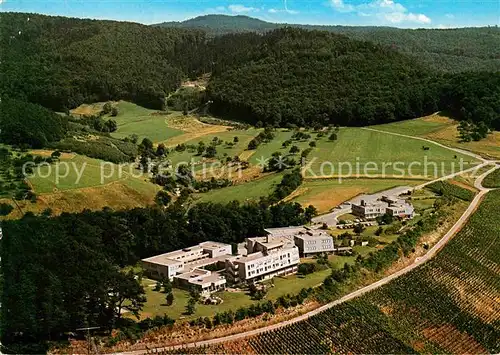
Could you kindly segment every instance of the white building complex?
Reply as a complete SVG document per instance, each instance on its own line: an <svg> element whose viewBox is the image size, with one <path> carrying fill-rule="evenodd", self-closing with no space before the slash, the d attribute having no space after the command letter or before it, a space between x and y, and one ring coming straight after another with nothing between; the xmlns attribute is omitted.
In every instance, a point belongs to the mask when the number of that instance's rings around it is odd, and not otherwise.
<svg viewBox="0 0 500 355"><path fill-rule="evenodd" d="M369 201L363 200L358 204L352 204L352 214L361 218L372 219L385 215L386 213L395 217L403 219L414 218L414 209L412 205L405 200L394 197L384 196L379 200Z"/></svg>
<svg viewBox="0 0 500 355"><path fill-rule="evenodd" d="M141 260L148 276L156 279L167 278L174 281L179 287L196 287L203 293L208 293L224 289L226 284L226 278L233 283L251 283L269 279L275 276L283 276L297 272L300 256L308 256L320 253L331 253L341 250L334 247L333 238L324 231L311 229L307 227L266 228L267 235L262 237L247 238L244 243L238 246L236 255L232 255L232 249L231 245L215 242L204 242L192 247L155 256ZM209 265L216 265L220 271L211 271L203 268Z"/></svg>

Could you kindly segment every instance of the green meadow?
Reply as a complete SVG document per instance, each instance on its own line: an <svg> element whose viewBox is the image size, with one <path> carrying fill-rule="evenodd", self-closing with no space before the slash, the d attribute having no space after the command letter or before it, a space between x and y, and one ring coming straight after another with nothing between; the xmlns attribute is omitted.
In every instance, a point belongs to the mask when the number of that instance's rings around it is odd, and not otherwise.
<svg viewBox="0 0 500 355"><path fill-rule="evenodd" d="M285 155L289 153L290 147L294 145L300 148L301 151L309 147L309 142L313 141L317 134L310 132L304 132L311 135L311 139L307 140L299 141L294 141L286 148L282 147L283 142L290 139L294 132L291 130L286 130L280 129L275 131L275 138L271 142L265 143L260 144L249 159L250 163L255 165L260 164L262 158L266 159L270 157L275 152L279 152Z"/></svg>
<svg viewBox="0 0 500 355"><path fill-rule="evenodd" d="M148 109L125 101L120 101L117 106L119 112L117 116L112 119L116 120L118 127L117 131L111 135L117 138L123 138L135 134L139 136L139 141L146 137L150 139L154 142L164 141L172 137L183 134L184 131L169 126L168 119L168 115L154 115L157 111Z"/></svg>
<svg viewBox="0 0 500 355"><path fill-rule="evenodd" d="M383 130L385 131L413 136L424 136L431 133L439 131L447 127L451 124L450 122L435 120L436 121L428 120L421 118L414 119L401 121L385 124L369 127L371 128Z"/></svg>
<svg viewBox="0 0 500 355"><path fill-rule="evenodd" d="M124 166L121 170L119 165L108 162L79 155L75 155L72 159L64 159L49 165L45 164L35 168L33 176L29 178L35 192L38 193L46 193L91 187L102 186L118 180L126 180L132 174L140 177L140 172L136 170L130 165ZM142 181L138 180L135 184L143 185Z"/></svg>
<svg viewBox="0 0 500 355"><path fill-rule="evenodd" d="M372 177L383 174L387 177L394 175L398 177L439 177L459 170L460 158L464 161L463 169L470 168L479 162L469 156L456 153L440 146L415 139L357 128L342 128L339 133L337 140L332 142L325 138L318 141L317 146L309 156L310 168L305 169L306 176L313 176L360 175L368 175ZM430 149L424 150L424 146Z"/></svg>
<svg viewBox="0 0 500 355"><path fill-rule="evenodd" d="M281 173L276 173L259 178L249 182L228 187L225 188L212 190L206 193L195 195L195 199L200 202L228 203L235 200L241 202L252 201L256 201L261 198L259 197L268 196L281 181L283 174Z"/></svg>

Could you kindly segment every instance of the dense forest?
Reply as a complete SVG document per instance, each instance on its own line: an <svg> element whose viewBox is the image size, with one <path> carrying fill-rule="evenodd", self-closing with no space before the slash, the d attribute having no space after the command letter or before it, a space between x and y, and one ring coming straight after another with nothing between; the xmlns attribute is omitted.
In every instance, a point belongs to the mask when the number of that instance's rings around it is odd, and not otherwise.
<svg viewBox="0 0 500 355"><path fill-rule="evenodd" d="M59 111L75 107L84 102L126 99L147 107L164 109L166 95L179 87L181 80L208 72L212 73L207 93L182 103L186 95L176 97L175 106L191 110L208 102L211 113L226 118L256 124L277 126L342 124L347 125L364 125L412 118L448 108L459 118L486 122L489 127L498 127L498 98L500 74L476 72L453 74L444 74L411 55L412 49L406 49L363 41L326 31L313 31L287 27L261 33L247 32L214 37L200 29L169 28L121 22L87 20L3 12L0 23L0 45L6 50L2 52L0 92L2 97L13 97ZM472 31L483 39L473 52L482 58L498 57L497 28ZM421 48L437 49L441 40L455 47L462 32L443 34L436 32L436 42L429 40L406 41L417 51ZM458 50L451 48L441 50L448 55L456 55ZM459 61L470 56L472 52L462 51L462 56L455 56ZM376 33L385 29L370 31L360 29L357 33ZM475 71L483 68L469 64L468 69ZM227 19L233 22L242 20L238 17ZM426 32L425 39L435 32ZM488 84L482 88L485 77ZM466 88L462 89L464 76Z"/></svg>
<svg viewBox="0 0 500 355"><path fill-rule="evenodd" d="M2 97L9 96L23 99L59 111L77 106L84 102L91 102L124 99L130 100L146 107L162 109L164 95L177 88L185 75L195 69L199 69L197 47L205 44L205 35L202 31L177 29L165 29L123 22L89 20L18 13L1 13L0 18L0 46L2 50L0 93Z"/></svg>
<svg viewBox="0 0 500 355"><path fill-rule="evenodd" d="M211 42L217 55L212 78L208 88L208 95L213 102L211 109L214 114L257 124L284 126L295 125L299 126L337 124L353 126L373 124L413 118L449 108L460 119L469 119L476 122L483 121L490 127L498 127L500 118L500 73L474 72L455 74L445 74L431 70L408 56L394 49L367 42L351 40L344 36L323 32L288 28L271 31L261 35L253 33L235 34L217 37Z"/></svg>
<svg viewBox="0 0 500 355"><path fill-rule="evenodd" d="M411 56L416 60L436 69L449 72L456 72L473 70L496 71L500 70L500 29L496 27L445 29L403 29L387 27L359 26L335 26L271 23L247 16L206 15L180 22L168 22L155 25L162 27L199 29L207 32L209 36L218 36L227 34L252 32L263 33L283 27L293 27L305 29L326 31L345 35L353 39L373 42L396 49Z"/></svg>
<svg viewBox="0 0 500 355"><path fill-rule="evenodd" d="M65 332L89 325L110 329L119 316L115 310L117 292L127 298L137 296L138 281L122 275L118 267L133 265L142 258L186 247L208 240L230 243L242 242L244 238L264 234L263 228L303 224L310 221L311 216L298 204L286 203L269 206L258 204L239 205L235 202L227 205L213 204L197 204L187 211L177 203L166 209L150 208L114 212L107 210L95 212L86 211L80 214L65 214L52 218L28 214L21 220L3 222L2 259L3 289L1 302L2 342L9 349L17 349L16 346L25 345L21 352L44 352L34 344L43 346L43 342L63 338Z"/></svg>
<svg viewBox="0 0 500 355"><path fill-rule="evenodd" d="M36 148L40 148L46 146L50 143L58 141L64 137L68 129L68 123L65 118L49 110L38 105L23 101L8 98L4 98L0 103L0 141L4 143L16 145L26 145Z"/></svg>

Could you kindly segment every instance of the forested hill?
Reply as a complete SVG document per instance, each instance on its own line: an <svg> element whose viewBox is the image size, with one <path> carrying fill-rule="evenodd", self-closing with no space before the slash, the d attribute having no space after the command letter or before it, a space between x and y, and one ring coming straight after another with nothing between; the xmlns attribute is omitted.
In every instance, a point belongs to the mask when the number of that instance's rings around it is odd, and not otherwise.
<svg viewBox="0 0 500 355"><path fill-rule="evenodd" d="M165 94L177 88L184 77L200 67L199 62L198 47L204 45L206 35L203 31L179 29L167 29L123 22L89 20L18 13L0 13L0 35L1 61L0 94L37 103L60 112L65 108L73 108L84 102L91 102L122 99L127 99L151 108L161 108Z"/></svg>
<svg viewBox="0 0 500 355"><path fill-rule="evenodd" d="M227 35L215 38L213 42L215 57L214 73L208 88L212 113L229 118L238 118L255 124L259 123L283 126L294 124L300 126L333 124L352 125L365 125L417 117L445 109L452 109L459 118L484 121L491 126L500 127L500 73L477 73L446 75L430 69L394 49L369 42L353 40L344 36L322 31L309 31L291 28L270 31L262 35L254 33Z"/></svg>
<svg viewBox="0 0 500 355"><path fill-rule="evenodd" d="M500 71L500 29L496 27L449 29L402 29L387 27L335 26L303 25L272 23L246 16L206 15L180 22L168 22L156 25L162 27L189 28L196 28L206 31L211 36L231 33L254 32L263 33L274 29L286 27L294 27L312 30L322 30L346 35L353 39L370 41L391 47L413 56L420 61L436 69L449 72L476 70Z"/></svg>
<svg viewBox="0 0 500 355"><path fill-rule="evenodd" d="M445 75L422 60L395 47L354 39L327 31L314 31L288 27L262 33L249 32L210 37L206 32L198 29L166 28L124 22L89 20L18 13L0 13L0 45L2 49L0 69L0 97L16 99L5 101L16 105L5 111L22 113L17 102L27 101L57 111L74 108L82 103L125 99L153 109L163 110L166 96L180 86L181 80L212 72L211 78L202 105L218 116L262 125L299 126L331 124L363 125L411 118L449 108L457 113L457 118L485 122L491 127L500 128L500 72L480 72L472 64L468 69L476 72ZM24 132L29 119L20 126L15 122L17 115L2 118L2 126L7 124ZM490 46L491 36L485 34L481 42L494 54L500 46ZM227 27L242 19L229 17ZM30 112L36 112L36 108L30 107ZM34 141L24 137L23 142Z"/></svg>

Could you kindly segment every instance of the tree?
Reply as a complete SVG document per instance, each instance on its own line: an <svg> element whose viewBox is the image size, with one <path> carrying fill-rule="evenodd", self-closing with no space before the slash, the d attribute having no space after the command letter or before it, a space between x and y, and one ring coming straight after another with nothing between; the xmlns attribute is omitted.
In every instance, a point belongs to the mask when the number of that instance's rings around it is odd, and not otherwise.
<svg viewBox="0 0 500 355"><path fill-rule="evenodd" d="M196 309L196 302L197 302L194 298L190 298L186 306L186 314L191 315L195 313Z"/></svg>
<svg viewBox="0 0 500 355"><path fill-rule="evenodd" d="M141 311L146 300L144 288L135 278L135 274L131 271L127 273L118 272L112 281L111 287L109 291L109 308L115 314L115 318L121 319L122 309L125 309L132 313L135 317L139 318L139 312Z"/></svg>
<svg viewBox="0 0 500 355"><path fill-rule="evenodd" d="M14 208L9 204L5 203L1 203L0 206L0 216L6 216L10 214L13 210Z"/></svg>
<svg viewBox="0 0 500 355"><path fill-rule="evenodd" d="M139 153L143 155L150 156L154 155L153 148L153 142L148 138L143 138L143 139L139 146Z"/></svg>
<svg viewBox="0 0 500 355"><path fill-rule="evenodd" d="M172 292L172 284L169 278L164 278L162 281L163 292L167 294Z"/></svg>
<svg viewBox="0 0 500 355"><path fill-rule="evenodd" d="M255 150L258 146L259 145L258 140L255 139L257 138L254 138L249 142L248 147L247 149L250 150Z"/></svg>
<svg viewBox="0 0 500 355"><path fill-rule="evenodd" d="M290 148L290 151L288 151L292 154L294 154L300 152L300 148L298 146L294 145Z"/></svg>
<svg viewBox="0 0 500 355"><path fill-rule="evenodd" d="M112 109L112 106L110 102L106 102L103 107L102 110L103 113L106 114L110 113Z"/></svg>
<svg viewBox="0 0 500 355"><path fill-rule="evenodd" d="M156 195L155 200L158 205L162 206L166 206L170 203L172 199L170 195L166 191L162 190L160 190Z"/></svg>
<svg viewBox="0 0 500 355"><path fill-rule="evenodd" d="M197 302L200 298L200 293L197 287L191 286L189 290L190 297L193 299Z"/></svg>
<svg viewBox="0 0 500 355"><path fill-rule="evenodd" d="M166 302L167 306L171 306L173 304L174 300L174 296L172 292L170 292L166 294Z"/></svg>
<svg viewBox="0 0 500 355"><path fill-rule="evenodd" d="M105 124L104 124L107 129L108 132L115 132L117 129L118 128L117 123L115 120L110 119L106 121Z"/></svg>
<svg viewBox="0 0 500 355"><path fill-rule="evenodd" d="M119 112L117 107L115 106L113 106L111 110L111 115L112 117L116 117L117 116Z"/></svg>
<svg viewBox="0 0 500 355"><path fill-rule="evenodd" d="M329 140L332 141L336 141L338 137L338 136L336 132L334 132L329 136Z"/></svg>
<svg viewBox="0 0 500 355"><path fill-rule="evenodd" d="M186 116L188 115L188 102L184 102L183 107L183 115Z"/></svg>
<svg viewBox="0 0 500 355"><path fill-rule="evenodd" d="M197 154L201 156L205 151L206 148L204 142L200 141L198 144L197 150Z"/></svg>
<svg viewBox="0 0 500 355"><path fill-rule="evenodd" d="M41 214L41 215L45 217L49 217L51 216L53 212L51 208L47 208L43 210Z"/></svg>
<svg viewBox="0 0 500 355"><path fill-rule="evenodd" d="M61 155L60 151L56 150L55 151L51 153L51 157L54 159L59 159Z"/></svg>
<svg viewBox="0 0 500 355"><path fill-rule="evenodd" d="M361 224L360 223L355 225L353 231L358 235L360 235L365 229L365 227Z"/></svg>
<svg viewBox="0 0 500 355"><path fill-rule="evenodd" d="M309 146L312 147L316 147L317 145L315 141L313 141L309 143Z"/></svg>
<svg viewBox="0 0 500 355"><path fill-rule="evenodd" d="M156 152L156 156L160 157L164 156L166 152L166 148L164 144L162 143L160 143L157 147Z"/></svg>
<svg viewBox="0 0 500 355"><path fill-rule="evenodd" d="M314 217L318 214L317 210L313 205L309 205L305 210L305 217L307 221L311 221L313 217Z"/></svg>
<svg viewBox="0 0 500 355"><path fill-rule="evenodd" d="M239 141L239 137L235 136L233 139L233 143L238 143Z"/></svg>
<svg viewBox="0 0 500 355"><path fill-rule="evenodd" d="M216 146L211 145L209 146L208 146L206 150L205 157L210 158L216 157L217 151L215 147Z"/></svg>
<svg viewBox="0 0 500 355"><path fill-rule="evenodd" d="M154 288L154 291L160 291L162 286L161 282L159 281L157 281Z"/></svg>

